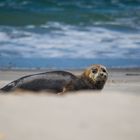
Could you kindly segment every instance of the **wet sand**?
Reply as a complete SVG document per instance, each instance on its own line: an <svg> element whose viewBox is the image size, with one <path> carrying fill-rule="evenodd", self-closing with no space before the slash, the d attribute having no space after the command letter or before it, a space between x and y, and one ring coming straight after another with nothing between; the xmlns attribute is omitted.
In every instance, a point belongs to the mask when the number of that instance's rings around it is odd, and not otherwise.
<svg viewBox="0 0 140 140"><path fill-rule="evenodd" d="M25 93L18 92L7 95L0 94L0 140L47 140L90 140L132 140L140 140L140 73L140 69L110 69L109 72L109 78L106 84L104 89L100 92L94 91L82 91L74 93L69 93L63 96L59 96L45 93L37 94L27 92ZM25 75L35 73L40 71L0 71L0 87L1 87L11 81ZM79 74L82 71L73 71L73 73Z"/></svg>

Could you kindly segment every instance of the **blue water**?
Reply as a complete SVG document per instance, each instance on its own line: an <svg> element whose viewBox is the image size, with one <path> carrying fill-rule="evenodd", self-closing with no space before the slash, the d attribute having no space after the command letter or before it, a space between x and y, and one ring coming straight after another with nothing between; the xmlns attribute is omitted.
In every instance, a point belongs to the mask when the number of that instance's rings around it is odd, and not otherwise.
<svg viewBox="0 0 140 140"><path fill-rule="evenodd" d="M0 0L0 68L83 68L94 63L100 63L110 67L140 67L140 0L70 0L72 1L66 0Z"/></svg>

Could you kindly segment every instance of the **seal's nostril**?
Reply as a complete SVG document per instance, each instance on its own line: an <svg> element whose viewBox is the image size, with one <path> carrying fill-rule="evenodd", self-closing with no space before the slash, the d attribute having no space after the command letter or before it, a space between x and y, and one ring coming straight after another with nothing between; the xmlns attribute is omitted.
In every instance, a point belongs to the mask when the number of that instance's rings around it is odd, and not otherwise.
<svg viewBox="0 0 140 140"><path fill-rule="evenodd" d="M103 76L105 74L102 73L99 75Z"/></svg>

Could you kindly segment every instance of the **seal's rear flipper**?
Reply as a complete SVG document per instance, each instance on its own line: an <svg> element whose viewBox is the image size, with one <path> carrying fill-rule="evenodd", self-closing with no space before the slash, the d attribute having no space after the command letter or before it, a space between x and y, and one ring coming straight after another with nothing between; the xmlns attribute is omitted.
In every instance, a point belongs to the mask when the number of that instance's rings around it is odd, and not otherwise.
<svg viewBox="0 0 140 140"><path fill-rule="evenodd" d="M10 83L2 88L1 87L0 92L9 92L14 90L16 86L15 82L12 82Z"/></svg>

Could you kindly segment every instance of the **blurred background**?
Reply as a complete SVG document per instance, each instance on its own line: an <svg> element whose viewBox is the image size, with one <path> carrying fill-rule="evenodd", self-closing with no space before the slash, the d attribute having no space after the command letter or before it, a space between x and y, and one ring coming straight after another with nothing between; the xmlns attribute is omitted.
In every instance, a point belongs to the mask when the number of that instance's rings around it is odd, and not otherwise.
<svg viewBox="0 0 140 140"><path fill-rule="evenodd" d="M0 0L0 69L30 69L57 68L62 69L60 68L78 69L83 68L91 64L98 63L103 64L109 67L140 67L140 0Z"/></svg>

